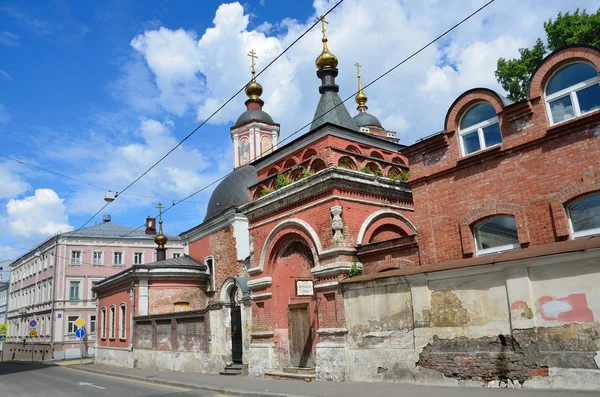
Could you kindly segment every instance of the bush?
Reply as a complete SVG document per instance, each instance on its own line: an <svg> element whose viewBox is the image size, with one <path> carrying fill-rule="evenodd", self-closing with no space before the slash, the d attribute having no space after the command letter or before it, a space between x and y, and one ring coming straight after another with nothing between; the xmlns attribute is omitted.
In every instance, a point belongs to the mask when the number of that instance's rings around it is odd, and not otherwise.
<svg viewBox="0 0 600 397"><path fill-rule="evenodd" d="M354 258L353 263L348 273L348 277L350 278L360 275L361 271L361 270L358 266L357 260L355 259Z"/></svg>
<svg viewBox="0 0 600 397"><path fill-rule="evenodd" d="M275 189L279 189L284 187L290 184L291 182L287 175L283 174L279 174L276 179L275 182Z"/></svg>
<svg viewBox="0 0 600 397"><path fill-rule="evenodd" d="M405 170L401 170L403 171L396 172L392 172L389 174L389 178L393 180L400 181L407 181L410 177L410 175L409 171Z"/></svg>
<svg viewBox="0 0 600 397"><path fill-rule="evenodd" d="M260 192L259 197L262 197L273 192L276 189L270 188L265 188Z"/></svg>
<svg viewBox="0 0 600 397"><path fill-rule="evenodd" d="M360 171L364 173L368 173L379 177L383 176L383 172L381 168L377 167L375 171L373 171L370 167L366 166L362 168L361 169Z"/></svg>

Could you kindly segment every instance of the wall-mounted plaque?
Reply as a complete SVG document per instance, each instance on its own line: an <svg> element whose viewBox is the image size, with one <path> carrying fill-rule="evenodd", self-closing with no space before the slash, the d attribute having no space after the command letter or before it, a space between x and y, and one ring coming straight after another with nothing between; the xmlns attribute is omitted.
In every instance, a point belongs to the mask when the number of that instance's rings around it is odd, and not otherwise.
<svg viewBox="0 0 600 397"><path fill-rule="evenodd" d="M313 285L313 281L309 280L297 280L296 283L296 295L299 296L311 296L314 294Z"/></svg>

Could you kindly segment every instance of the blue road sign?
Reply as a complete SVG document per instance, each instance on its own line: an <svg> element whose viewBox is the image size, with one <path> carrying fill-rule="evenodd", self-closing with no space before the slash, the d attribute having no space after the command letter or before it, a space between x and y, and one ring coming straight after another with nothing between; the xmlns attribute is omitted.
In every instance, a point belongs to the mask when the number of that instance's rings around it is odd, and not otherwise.
<svg viewBox="0 0 600 397"><path fill-rule="evenodd" d="M35 328L37 325L38 324L36 320L31 320L29 323L30 328Z"/></svg>
<svg viewBox="0 0 600 397"><path fill-rule="evenodd" d="M77 338L81 339L85 337L85 330L82 328L78 328L75 334Z"/></svg>
<svg viewBox="0 0 600 397"><path fill-rule="evenodd" d="M5 334L0 334L0 341L6 341L7 337L7 335Z"/></svg>

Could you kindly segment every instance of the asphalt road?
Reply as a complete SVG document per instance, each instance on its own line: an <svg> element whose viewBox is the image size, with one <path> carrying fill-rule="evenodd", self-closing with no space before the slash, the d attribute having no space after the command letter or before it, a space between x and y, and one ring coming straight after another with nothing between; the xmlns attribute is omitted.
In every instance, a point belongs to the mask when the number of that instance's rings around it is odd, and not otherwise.
<svg viewBox="0 0 600 397"><path fill-rule="evenodd" d="M152 383L78 371L67 367L42 365L29 365L0 363L0 397L120 397L226 397L222 395L209 392L156 384Z"/></svg>

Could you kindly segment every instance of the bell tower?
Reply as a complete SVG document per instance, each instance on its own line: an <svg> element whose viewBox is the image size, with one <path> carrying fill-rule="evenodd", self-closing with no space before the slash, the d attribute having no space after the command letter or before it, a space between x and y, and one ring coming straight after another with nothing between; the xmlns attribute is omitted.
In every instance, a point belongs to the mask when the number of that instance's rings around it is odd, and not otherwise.
<svg viewBox="0 0 600 397"><path fill-rule="evenodd" d="M258 58L253 49L247 54L251 59L251 69L252 77L250 82L246 86L245 91L248 98L245 103L247 109L238 119L235 124L230 130L233 143L234 157L234 168L238 168L272 152L277 149L279 137L280 125L274 122L270 115L262 110L264 102L260 97L263 91L262 86L256 81L255 72L255 60Z"/></svg>

